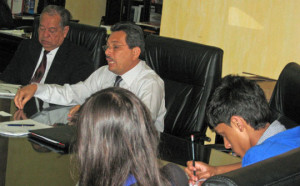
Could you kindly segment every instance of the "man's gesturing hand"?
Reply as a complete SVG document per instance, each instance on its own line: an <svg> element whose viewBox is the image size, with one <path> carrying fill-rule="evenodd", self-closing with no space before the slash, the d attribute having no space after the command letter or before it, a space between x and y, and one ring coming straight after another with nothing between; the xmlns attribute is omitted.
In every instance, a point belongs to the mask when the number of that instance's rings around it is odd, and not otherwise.
<svg viewBox="0 0 300 186"><path fill-rule="evenodd" d="M14 99L15 104L19 109L23 109L25 105L34 95L37 89L37 85L35 84L30 84L32 85L28 85L18 90Z"/></svg>

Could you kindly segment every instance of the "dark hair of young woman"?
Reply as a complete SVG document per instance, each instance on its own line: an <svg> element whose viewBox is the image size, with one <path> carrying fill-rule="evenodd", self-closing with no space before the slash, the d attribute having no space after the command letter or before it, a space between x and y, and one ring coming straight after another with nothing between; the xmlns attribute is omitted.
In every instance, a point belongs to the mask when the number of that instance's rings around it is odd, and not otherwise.
<svg viewBox="0 0 300 186"><path fill-rule="evenodd" d="M130 176L135 178L137 185L150 186L171 185L161 172L157 158L157 148L159 139L159 135L152 121L151 116L147 108L134 94L127 90L115 87L105 89L94 94L81 106L76 123L78 128L77 144L75 149L79 164L79 169L80 177L79 186L92 185L111 186L124 185Z"/></svg>

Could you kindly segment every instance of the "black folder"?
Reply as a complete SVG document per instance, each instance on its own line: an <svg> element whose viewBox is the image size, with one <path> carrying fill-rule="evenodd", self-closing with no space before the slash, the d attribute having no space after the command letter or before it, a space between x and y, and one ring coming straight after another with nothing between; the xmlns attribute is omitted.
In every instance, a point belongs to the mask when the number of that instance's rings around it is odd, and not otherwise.
<svg viewBox="0 0 300 186"><path fill-rule="evenodd" d="M29 131L28 138L33 139L36 141L50 145L54 147L55 147L69 151L73 144L75 143L76 139L76 127L71 125L67 125L63 126L59 126L51 128L42 129L32 130Z"/></svg>

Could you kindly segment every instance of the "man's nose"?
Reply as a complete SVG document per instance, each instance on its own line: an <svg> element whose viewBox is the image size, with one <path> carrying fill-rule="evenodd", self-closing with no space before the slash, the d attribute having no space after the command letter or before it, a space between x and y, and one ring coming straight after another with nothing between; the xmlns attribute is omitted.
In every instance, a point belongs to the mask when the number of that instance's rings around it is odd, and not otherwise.
<svg viewBox="0 0 300 186"><path fill-rule="evenodd" d="M108 48L106 48L105 52L106 56L110 56L108 55L112 53L112 50L109 46Z"/></svg>
<svg viewBox="0 0 300 186"><path fill-rule="evenodd" d="M231 145L227 139L223 138L224 142L224 147L227 149L231 149Z"/></svg>
<svg viewBox="0 0 300 186"><path fill-rule="evenodd" d="M49 37L50 35L49 31L46 29L42 34L43 37Z"/></svg>

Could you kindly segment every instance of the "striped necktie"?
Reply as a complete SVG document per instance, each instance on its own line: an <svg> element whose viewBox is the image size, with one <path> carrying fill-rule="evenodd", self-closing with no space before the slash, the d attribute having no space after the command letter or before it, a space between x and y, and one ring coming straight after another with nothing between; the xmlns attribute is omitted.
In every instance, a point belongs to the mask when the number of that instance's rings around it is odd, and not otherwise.
<svg viewBox="0 0 300 186"><path fill-rule="evenodd" d="M117 76L114 84L114 87L119 87L120 82L122 81L122 77L121 76Z"/></svg>
<svg viewBox="0 0 300 186"><path fill-rule="evenodd" d="M44 49L44 54L41 62L34 75L30 82L31 83L40 83L40 82L43 77L44 76L47 64L47 57L46 55L50 52L45 50Z"/></svg>

